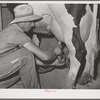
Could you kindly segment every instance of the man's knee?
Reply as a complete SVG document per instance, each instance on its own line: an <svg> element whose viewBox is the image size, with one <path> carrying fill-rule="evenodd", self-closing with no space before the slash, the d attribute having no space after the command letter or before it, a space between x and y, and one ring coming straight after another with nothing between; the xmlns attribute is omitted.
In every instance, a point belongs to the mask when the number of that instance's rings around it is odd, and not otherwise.
<svg viewBox="0 0 100 100"><path fill-rule="evenodd" d="M33 62L30 58L26 57L25 57L21 59L21 62L23 66L29 65L26 67L31 66L32 66Z"/></svg>
<svg viewBox="0 0 100 100"><path fill-rule="evenodd" d="M21 57L24 58L28 58L27 61L29 59L33 59L34 57L33 53L32 53L26 49L24 48L22 48L20 52L21 52ZM27 59L23 59L25 60Z"/></svg>

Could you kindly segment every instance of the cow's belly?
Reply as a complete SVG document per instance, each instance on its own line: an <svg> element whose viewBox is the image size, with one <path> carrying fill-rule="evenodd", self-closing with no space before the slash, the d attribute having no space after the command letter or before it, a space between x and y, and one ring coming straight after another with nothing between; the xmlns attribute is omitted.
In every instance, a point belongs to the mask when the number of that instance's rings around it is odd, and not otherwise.
<svg viewBox="0 0 100 100"><path fill-rule="evenodd" d="M59 41L64 42L64 36L62 32L61 28L57 22L57 21L52 18L51 20L50 27L51 31Z"/></svg>

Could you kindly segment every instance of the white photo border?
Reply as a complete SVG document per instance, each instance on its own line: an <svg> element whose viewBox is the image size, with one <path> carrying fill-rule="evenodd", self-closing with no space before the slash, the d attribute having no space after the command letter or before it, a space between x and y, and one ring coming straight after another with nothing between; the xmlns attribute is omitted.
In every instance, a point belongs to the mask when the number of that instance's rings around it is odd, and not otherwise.
<svg viewBox="0 0 100 100"><path fill-rule="evenodd" d="M45 89L0 89L0 99L28 99L26 100L33 99L100 99L100 92L99 88L98 90L96 89L89 89L91 90L85 89L49 89L47 90L51 92L45 92ZM21 1L11 0L13 1L5 0L1 0L0 3L42 3L40 4L45 3L73 3L71 4L75 3L79 4L84 3L90 3L94 4L94 3L98 4L99 3L100 5L100 1L99 0L97 1L92 1L94 0L90 1L68 1L70 0L66 1L30 1L32 0L26 1Z"/></svg>

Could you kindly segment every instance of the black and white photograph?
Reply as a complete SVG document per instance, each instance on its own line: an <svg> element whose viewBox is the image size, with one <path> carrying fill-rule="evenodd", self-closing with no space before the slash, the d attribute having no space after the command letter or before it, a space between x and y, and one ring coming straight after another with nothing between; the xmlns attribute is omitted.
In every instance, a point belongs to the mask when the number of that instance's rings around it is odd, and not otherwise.
<svg viewBox="0 0 100 100"><path fill-rule="evenodd" d="M62 91L67 90L67 91L74 90L80 91L81 90L100 90L100 2L71 2L50 2L41 1L43 2L36 1L32 2L24 1L20 2L14 1L10 2L4 2L0 1L0 91L5 90L29 90L33 91L36 90L36 94L41 90L45 93L57 93L57 91L62 90ZM92 97L94 95L90 92ZM95 94L98 95L100 94Z"/></svg>

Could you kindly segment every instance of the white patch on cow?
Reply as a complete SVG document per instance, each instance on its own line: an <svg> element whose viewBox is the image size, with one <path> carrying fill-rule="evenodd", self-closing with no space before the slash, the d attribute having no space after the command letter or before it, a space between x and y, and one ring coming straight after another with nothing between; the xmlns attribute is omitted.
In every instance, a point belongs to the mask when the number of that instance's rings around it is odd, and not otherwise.
<svg viewBox="0 0 100 100"><path fill-rule="evenodd" d="M49 6L55 18L61 29L61 34L60 32L61 35L59 36L63 36L63 40L65 43L65 41L70 39L71 41L72 37L72 31L73 27L76 27L75 23L74 25L73 16L72 18L71 14L68 13L66 7L65 9L64 4L52 4L54 5L50 4L49 5Z"/></svg>
<svg viewBox="0 0 100 100"><path fill-rule="evenodd" d="M80 25L80 33L83 43L84 43L88 40L90 33L91 28L93 20L93 14L89 5L86 5L86 14L81 18Z"/></svg>
<svg viewBox="0 0 100 100"><path fill-rule="evenodd" d="M37 3L39 4L29 3L29 5L31 5L33 9L34 13L35 14L36 14L41 16L45 14L49 14L52 15L52 13L49 8L48 5L49 4L41 4Z"/></svg>

